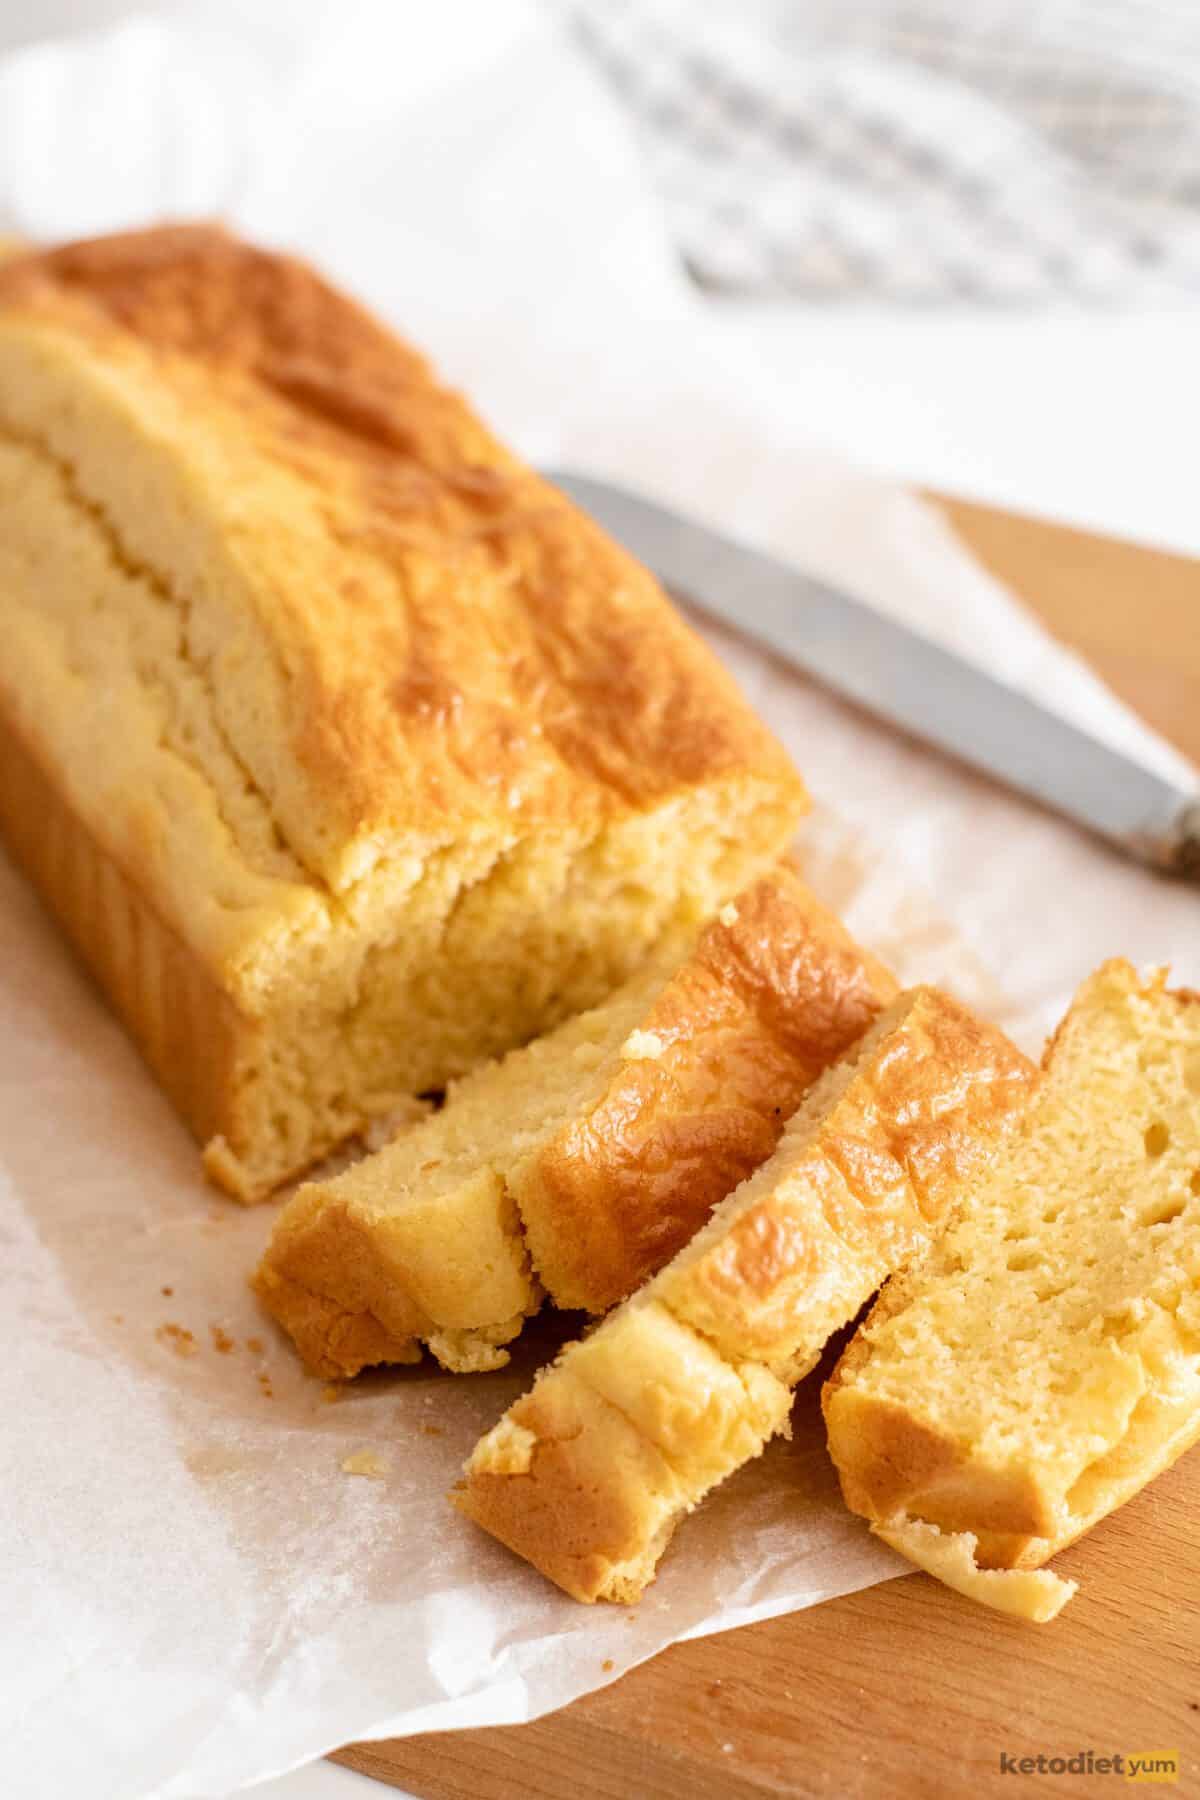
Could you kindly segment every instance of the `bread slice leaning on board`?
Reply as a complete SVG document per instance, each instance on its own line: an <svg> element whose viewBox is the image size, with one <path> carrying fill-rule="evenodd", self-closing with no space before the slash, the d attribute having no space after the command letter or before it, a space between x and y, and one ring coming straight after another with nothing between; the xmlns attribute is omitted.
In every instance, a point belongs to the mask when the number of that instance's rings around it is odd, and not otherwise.
<svg viewBox="0 0 1200 1800"><path fill-rule="evenodd" d="M209 1175L242 1200L258 1199L379 1118L603 999L644 961L665 932L703 919L782 854L808 802L786 755L648 572L499 442L414 350L304 264L206 227L162 227L16 256L0 264L0 833L94 972L204 1151Z"/></svg>
<svg viewBox="0 0 1200 1800"><path fill-rule="evenodd" d="M1052 1616L1073 1586L1047 1575L1042 1586L987 1572L1033 1570L1121 1504L1200 1437L1200 994L1167 989L1162 971L1143 981L1127 963L1113 960L1085 982L1046 1052L1044 1079L1020 1127L969 1194L963 1212L925 1257L889 1282L837 1365L822 1396L830 1446L847 1504L910 1558L981 1600L1035 1617Z"/></svg>
<svg viewBox="0 0 1200 1800"><path fill-rule="evenodd" d="M336 1178L307 1184L283 1210L255 1280L257 1292L315 1372L329 1378L352 1376L369 1363L414 1361L425 1343L447 1368L468 1372L497 1366L545 1290L556 1304L601 1314L661 1267L703 1224L712 1206L773 1151L790 1114L817 1077L849 1048L898 991L895 981L783 863L726 905L698 937L662 954L600 1006L453 1086L442 1110Z"/></svg>
<svg viewBox="0 0 1200 1800"><path fill-rule="evenodd" d="M773 1156L717 1206L710 1221L656 1277L556 1360L475 1449L454 1499L461 1510L579 1600L634 1601L649 1582L678 1522L715 1486L787 1428L793 1385L814 1366L830 1334L849 1321L890 1272L925 1246L967 1185L990 1160L1026 1104L1035 1070L1001 1033L937 990L923 988L901 995L839 1064L825 1074L792 1117Z"/></svg>

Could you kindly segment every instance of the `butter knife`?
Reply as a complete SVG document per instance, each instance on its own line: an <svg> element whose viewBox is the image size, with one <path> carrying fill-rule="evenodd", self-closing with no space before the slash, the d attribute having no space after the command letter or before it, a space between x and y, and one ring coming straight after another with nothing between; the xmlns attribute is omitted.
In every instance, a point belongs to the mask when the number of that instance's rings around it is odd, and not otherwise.
<svg viewBox="0 0 1200 1800"><path fill-rule="evenodd" d="M773 651L838 694L882 719L1030 797L1148 865L1200 882L1200 787L1185 792L1020 693L885 615L786 564L620 487L572 472L547 471L547 477L659 576L676 596Z"/></svg>

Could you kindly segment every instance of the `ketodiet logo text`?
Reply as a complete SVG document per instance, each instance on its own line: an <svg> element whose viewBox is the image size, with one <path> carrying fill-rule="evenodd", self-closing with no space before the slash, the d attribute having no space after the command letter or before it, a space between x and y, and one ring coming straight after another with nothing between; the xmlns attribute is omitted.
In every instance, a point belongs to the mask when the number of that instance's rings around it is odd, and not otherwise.
<svg viewBox="0 0 1200 1800"><path fill-rule="evenodd" d="M1001 1751L999 1765L1001 1774L1024 1775L1048 1775L1115 1776L1124 1780L1145 1783L1177 1783L1179 1776L1179 1755L1178 1751L1150 1753L1116 1752L1102 1755L1088 1748L1069 1755L1028 1754L1019 1756Z"/></svg>

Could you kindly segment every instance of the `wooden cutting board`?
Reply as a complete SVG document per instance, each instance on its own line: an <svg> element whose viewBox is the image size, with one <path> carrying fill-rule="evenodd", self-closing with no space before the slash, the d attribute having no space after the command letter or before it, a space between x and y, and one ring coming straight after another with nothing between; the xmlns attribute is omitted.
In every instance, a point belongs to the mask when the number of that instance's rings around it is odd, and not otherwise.
<svg viewBox="0 0 1200 1800"><path fill-rule="evenodd" d="M986 1613L918 1573L787 1617L670 1648L613 1685L531 1725L418 1737L348 1748L339 1761L430 1800L753 1800L770 1795L902 1800L1033 1791L1042 1794L1106 1792L1120 1776L1001 1772L1001 1757L1180 1753L1179 1793L1200 1795L1200 1447L1054 1564L1081 1582L1081 1593L1056 1623L1039 1629ZM1055 634L1085 655L1111 687L1200 764L1200 562L937 496L956 529L982 560L1028 602Z"/></svg>

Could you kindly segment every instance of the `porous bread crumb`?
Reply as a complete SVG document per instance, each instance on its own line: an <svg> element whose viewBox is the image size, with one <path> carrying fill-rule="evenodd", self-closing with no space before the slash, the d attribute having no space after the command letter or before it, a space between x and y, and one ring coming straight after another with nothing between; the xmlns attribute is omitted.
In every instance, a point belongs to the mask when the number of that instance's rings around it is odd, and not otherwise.
<svg viewBox="0 0 1200 1800"><path fill-rule="evenodd" d="M662 1056L666 1047L663 1039L657 1032L635 1029L626 1039L621 1048L621 1056L624 1061L655 1060Z"/></svg>
<svg viewBox="0 0 1200 1800"><path fill-rule="evenodd" d="M477 1448L473 1470L495 1475L524 1474L528 1472L538 1440L534 1432L509 1419L502 1419Z"/></svg>
<svg viewBox="0 0 1200 1800"><path fill-rule="evenodd" d="M181 1357L190 1357L196 1354L197 1346L194 1336L191 1331L173 1322L166 1322L158 1327L155 1335L158 1340Z"/></svg>
<svg viewBox="0 0 1200 1800"><path fill-rule="evenodd" d="M387 1466L375 1451L369 1448L364 1448L343 1459L340 1466L342 1471L350 1475L376 1479L383 1478L387 1473Z"/></svg>
<svg viewBox="0 0 1200 1800"><path fill-rule="evenodd" d="M374 1153L393 1142L434 1110L433 1101L425 1097L414 1096L403 1100L386 1114L372 1121L360 1136L363 1149L369 1154Z"/></svg>
<svg viewBox="0 0 1200 1800"><path fill-rule="evenodd" d="M731 928L736 924L739 915L736 905L731 901L724 906L718 914L719 922L727 928Z"/></svg>

